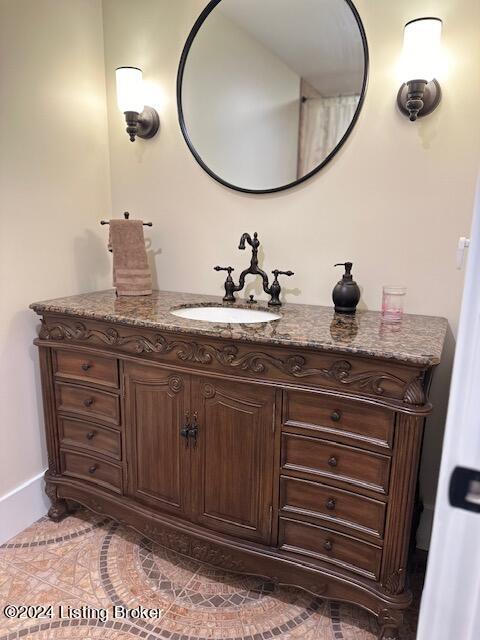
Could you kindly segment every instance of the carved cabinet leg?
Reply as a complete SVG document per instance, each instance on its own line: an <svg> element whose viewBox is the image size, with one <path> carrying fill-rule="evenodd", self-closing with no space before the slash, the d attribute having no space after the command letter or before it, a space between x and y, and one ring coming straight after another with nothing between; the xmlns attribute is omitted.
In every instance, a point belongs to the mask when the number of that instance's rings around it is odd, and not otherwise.
<svg viewBox="0 0 480 640"><path fill-rule="evenodd" d="M378 622L380 629L379 640L399 640L399 630L403 622L403 615L400 611L384 609L378 614Z"/></svg>
<svg viewBox="0 0 480 640"><path fill-rule="evenodd" d="M48 512L48 517L55 522L59 522L63 519L68 515L68 508L66 500L58 498L56 486L52 484L47 482L46 485L45 491L51 502L51 506Z"/></svg>

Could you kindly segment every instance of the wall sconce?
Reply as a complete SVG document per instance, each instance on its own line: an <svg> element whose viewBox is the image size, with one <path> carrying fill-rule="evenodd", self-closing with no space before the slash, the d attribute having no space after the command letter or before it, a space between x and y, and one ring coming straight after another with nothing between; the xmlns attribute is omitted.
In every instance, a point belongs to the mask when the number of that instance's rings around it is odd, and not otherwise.
<svg viewBox="0 0 480 640"><path fill-rule="evenodd" d="M402 71L405 82L398 91L397 103L401 112L409 117L412 122L421 117L428 115L437 107L441 99L441 87L435 76L438 71L441 60L441 43L442 21L438 18L427 17L413 20L405 24L402 60Z"/></svg>
<svg viewBox="0 0 480 640"><path fill-rule="evenodd" d="M158 114L153 108L144 105L143 90L143 77L142 70L134 67L121 67L116 69L117 104L120 111L124 114L127 125L126 130L130 137L130 141L135 141L136 136L145 139L151 138L157 133L160 123Z"/></svg>

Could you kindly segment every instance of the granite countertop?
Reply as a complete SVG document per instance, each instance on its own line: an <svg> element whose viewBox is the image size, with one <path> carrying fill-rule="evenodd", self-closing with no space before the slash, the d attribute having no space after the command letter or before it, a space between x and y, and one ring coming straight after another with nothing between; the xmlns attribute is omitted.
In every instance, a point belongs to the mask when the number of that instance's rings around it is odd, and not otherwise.
<svg viewBox="0 0 480 640"><path fill-rule="evenodd" d="M171 309L192 305L213 306L224 304L221 297L184 293L156 291L150 296L126 297L117 298L113 289L34 303L29 307L39 314L54 313L138 327L145 327L163 331L239 340L246 342L286 346L308 347L315 350L376 357L424 366L437 365L440 360L447 328L447 320L439 317L406 314L399 326L382 324L380 311L359 311L353 316L335 314L333 308L309 305L287 304L275 310L282 317L269 323L249 324L219 324L181 318L170 314ZM253 309L269 310L266 302L258 302ZM239 299L235 307L252 308Z"/></svg>

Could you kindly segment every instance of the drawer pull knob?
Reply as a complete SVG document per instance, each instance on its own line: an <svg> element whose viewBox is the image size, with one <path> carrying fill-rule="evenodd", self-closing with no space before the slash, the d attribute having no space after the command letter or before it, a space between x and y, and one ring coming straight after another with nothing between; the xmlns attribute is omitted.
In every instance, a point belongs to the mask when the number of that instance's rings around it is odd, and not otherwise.
<svg viewBox="0 0 480 640"><path fill-rule="evenodd" d="M90 363L86 362L81 365L82 370L86 372L87 371L93 366Z"/></svg>
<svg viewBox="0 0 480 640"><path fill-rule="evenodd" d="M83 401L84 406L86 407L90 407L94 404L94 400L92 398L88 398Z"/></svg>
<svg viewBox="0 0 480 640"><path fill-rule="evenodd" d="M88 440L92 440L95 436L96 435L94 431L91 431L87 433L86 437Z"/></svg>
<svg viewBox="0 0 480 640"><path fill-rule="evenodd" d="M336 506L336 500L333 498L331 497L327 499L326 504L326 508L329 510L335 510Z"/></svg>
<svg viewBox="0 0 480 640"><path fill-rule="evenodd" d="M331 417L332 421L335 422L339 422L341 419L342 415L341 411L337 410L336 410L332 412Z"/></svg>
<svg viewBox="0 0 480 640"><path fill-rule="evenodd" d="M329 466L334 467L336 467L338 463L338 462L335 456L331 456L328 461Z"/></svg>
<svg viewBox="0 0 480 640"><path fill-rule="evenodd" d="M88 470L90 474L94 474L98 468L96 464L92 464L94 465L90 466Z"/></svg>
<svg viewBox="0 0 480 640"><path fill-rule="evenodd" d="M323 546L326 551L331 551L333 547L333 543L329 540L328 540L326 541L325 542Z"/></svg>

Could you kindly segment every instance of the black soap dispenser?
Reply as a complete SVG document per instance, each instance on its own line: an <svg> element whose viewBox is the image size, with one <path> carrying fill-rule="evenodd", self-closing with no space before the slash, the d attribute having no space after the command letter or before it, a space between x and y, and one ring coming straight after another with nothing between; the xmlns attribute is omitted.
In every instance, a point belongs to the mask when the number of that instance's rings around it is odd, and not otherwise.
<svg viewBox="0 0 480 640"><path fill-rule="evenodd" d="M353 279L351 272L353 263L349 262L335 264L335 266L345 266L345 273L342 279L336 285L333 290L332 297L335 307L335 313L354 314L358 303L360 299L360 290L357 284Z"/></svg>

